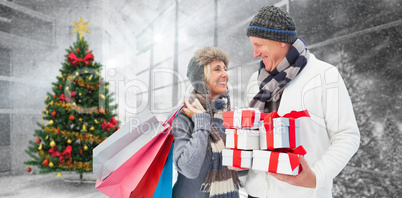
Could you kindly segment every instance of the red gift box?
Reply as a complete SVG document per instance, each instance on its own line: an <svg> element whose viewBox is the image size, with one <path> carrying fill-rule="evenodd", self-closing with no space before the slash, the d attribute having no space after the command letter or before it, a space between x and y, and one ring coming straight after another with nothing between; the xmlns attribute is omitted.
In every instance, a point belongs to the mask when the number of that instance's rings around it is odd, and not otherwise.
<svg viewBox="0 0 402 198"><path fill-rule="evenodd" d="M262 113L257 109L237 109L234 111L224 111L223 114L223 126L227 128L238 128L236 129L244 128L258 128L260 123L258 122L260 121L264 119L264 118L267 114L266 113Z"/></svg>

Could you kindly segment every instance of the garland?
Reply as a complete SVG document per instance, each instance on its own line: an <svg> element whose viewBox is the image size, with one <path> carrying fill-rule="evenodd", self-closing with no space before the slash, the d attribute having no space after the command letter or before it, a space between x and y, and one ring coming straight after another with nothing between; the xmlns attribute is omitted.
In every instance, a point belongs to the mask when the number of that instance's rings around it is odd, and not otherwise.
<svg viewBox="0 0 402 198"><path fill-rule="evenodd" d="M74 137L77 139L79 139L81 141L94 142L98 143L98 144L102 142L105 138L100 138L102 137L91 134L87 134L83 135L80 133L76 132L64 131L60 131L60 132L63 138L68 139L66 138ZM56 130L58 129L46 127L45 126L44 131L49 132L53 134L57 135L60 133Z"/></svg>

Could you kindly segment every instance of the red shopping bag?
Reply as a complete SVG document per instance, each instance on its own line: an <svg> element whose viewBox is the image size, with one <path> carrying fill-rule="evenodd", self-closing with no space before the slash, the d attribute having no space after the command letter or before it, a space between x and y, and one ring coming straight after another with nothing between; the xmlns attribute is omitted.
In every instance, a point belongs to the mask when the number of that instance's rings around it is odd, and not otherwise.
<svg viewBox="0 0 402 198"><path fill-rule="evenodd" d="M169 135L167 138L160 151L149 167L147 171L139 183L136 187L132 192L130 196L130 198L144 197L145 198L152 198L158 183L167 159L173 140L173 135Z"/></svg>
<svg viewBox="0 0 402 198"><path fill-rule="evenodd" d="M96 187L106 195L113 198L142 197L148 197L152 198L153 193L155 190L160 176L169 152L169 149L173 141L173 136L169 134L171 128L168 124L164 131L155 137L131 157L117 169L105 179L101 181L97 178ZM151 178L155 176L155 180Z"/></svg>

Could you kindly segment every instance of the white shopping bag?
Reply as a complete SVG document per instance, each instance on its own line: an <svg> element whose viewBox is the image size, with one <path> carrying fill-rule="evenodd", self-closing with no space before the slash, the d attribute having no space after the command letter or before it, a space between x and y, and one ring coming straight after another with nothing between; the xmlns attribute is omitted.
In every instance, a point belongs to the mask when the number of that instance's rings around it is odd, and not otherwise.
<svg viewBox="0 0 402 198"><path fill-rule="evenodd" d="M162 131L163 128L161 124L157 119L149 110L146 109L139 113L127 123L104 141L93 149L93 171L97 178L102 181L125 162L153 138Z"/></svg>

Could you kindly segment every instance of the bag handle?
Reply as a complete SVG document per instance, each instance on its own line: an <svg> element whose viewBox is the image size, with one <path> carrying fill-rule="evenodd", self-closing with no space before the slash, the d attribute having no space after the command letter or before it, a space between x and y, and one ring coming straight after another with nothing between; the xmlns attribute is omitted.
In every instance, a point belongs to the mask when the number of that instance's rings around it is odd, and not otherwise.
<svg viewBox="0 0 402 198"><path fill-rule="evenodd" d="M186 108L186 105L182 104L184 105L181 105L179 109L177 109L173 115L167 120L163 123L163 127L164 126L167 124L171 125L175 117L185 108Z"/></svg>

